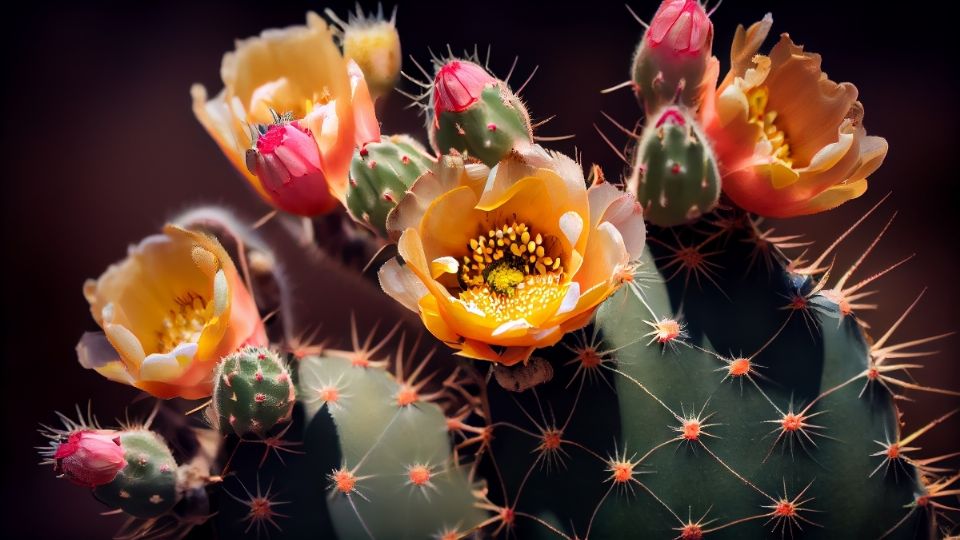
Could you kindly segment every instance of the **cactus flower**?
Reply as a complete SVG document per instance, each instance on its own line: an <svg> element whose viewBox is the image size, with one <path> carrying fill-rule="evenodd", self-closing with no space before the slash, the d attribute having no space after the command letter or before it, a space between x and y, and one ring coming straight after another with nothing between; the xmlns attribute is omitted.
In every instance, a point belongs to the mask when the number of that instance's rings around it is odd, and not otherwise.
<svg viewBox="0 0 960 540"><path fill-rule="evenodd" d="M396 26L396 7L388 20L384 18L382 9L378 9L376 14L365 14L358 6L356 13L350 13L346 22L336 16L332 10L324 10L328 17L339 27L338 32L344 56L356 62L364 74L374 100L389 94L393 89L400 75L402 58L400 38Z"/></svg>
<svg viewBox="0 0 960 540"><path fill-rule="evenodd" d="M652 115L663 107L677 103L694 108L698 106L707 88L704 79L711 54L713 35L713 25L700 2L696 0L663 0L642 39L635 55L632 72L636 92L646 108L648 114Z"/></svg>
<svg viewBox="0 0 960 540"><path fill-rule="evenodd" d="M124 452L120 439L119 432L108 430L79 430L70 433L65 441L59 443L52 456L57 474L62 475L77 485L91 488L112 482L118 473L126 464Z"/></svg>
<svg viewBox="0 0 960 540"><path fill-rule="evenodd" d="M887 142L881 137L867 136L863 123L864 109L857 100L858 90L852 83L835 83L821 71L821 56L805 51L784 34L768 56L756 54L772 23L768 17L747 29L738 27L732 50L732 68L713 96L707 98L701 112L701 120L716 152L724 192L740 207L763 216L790 217L826 211L863 194L867 188L867 178L880 166L887 152ZM716 64L712 64L712 79L717 79Z"/></svg>
<svg viewBox="0 0 960 540"><path fill-rule="evenodd" d="M349 166L354 146L379 139L379 129L369 92L359 67L351 66L341 55L325 22L314 13L307 13L307 25L265 31L258 37L238 41L236 50L224 56L220 72L225 88L215 97L208 100L205 88L195 84L191 90L194 114L229 159L266 202L284 211L309 216L328 212L345 197ZM302 170L284 160L283 166L289 174L275 167L247 167L262 158L268 162L272 158L260 156L260 137L292 123L313 138L315 149L306 148L302 137L297 138L298 162L311 167ZM267 169L267 179L257 175ZM276 145L268 143L270 150L277 149Z"/></svg>
<svg viewBox="0 0 960 540"><path fill-rule="evenodd" d="M126 259L110 267L96 280L89 280L84 286L84 294L90 305L91 313L104 333L85 333L77 347L79 362L85 367L94 369L109 379L137 387L159 398L179 397L197 399L209 396L212 391L212 375L219 359L246 344L263 345L267 342L263 325L254 302L227 253L215 238L168 224L161 235L150 236L131 249Z"/></svg>
<svg viewBox="0 0 960 540"><path fill-rule="evenodd" d="M581 167L571 159L533 145L522 153L516 153L491 170L480 164L466 165L451 156L444 157L440 171L422 176L388 218L388 230L398 236L398 257L387 262L378 273L385 292L420 315L428 330L463 356L511 365L527 360L534 349L556 344L565 333L585 326L598 306L630 276L630 263L641 255L646 235L640 206L633 197L604 182L587 189Z"/></svg>

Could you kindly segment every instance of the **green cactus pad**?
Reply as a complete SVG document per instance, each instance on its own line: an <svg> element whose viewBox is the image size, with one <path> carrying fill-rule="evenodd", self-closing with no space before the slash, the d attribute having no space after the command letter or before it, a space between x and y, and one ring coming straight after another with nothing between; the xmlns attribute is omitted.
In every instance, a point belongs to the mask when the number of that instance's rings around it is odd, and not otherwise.
<svg viewBox="0 0 960 540"><path fill-rule="evenodd" d="M277 354L264 347L245 347L239 351L222 359L216 370L212 403L222 432L226 433L232 431L241 436L250 433L262 435L279 423L289 419L295 400L295 389L286 365Z"/></svg>
<svg viewBox="0 0 960 540"><path fill-rule="evenodd" d="M720 196L720 176L711 150L705 143L704 136L690 119L677 108L668 108L652 118L661 120L648 124L638 144L636 159L629 185L636 188L637 199L644 206L644 217L654 224L667 227L678 225L688 222L713 209Z"/></svg>
<svg viewBox="0 0 960 540"><path fill-rule="evenodd" d="M350 170L350 180L347 191L346 206L351 216L357 221L367 226L382 237L388 236L385 225L387 215L396 205L416 179L431 169L434 162L420 143L407 135L395 135L382 138L380 142L366 144L363 148L355 151Z"/></svg>
<svg viewBox="0 0 960 540"><path fill-rule="evenodd" d="M466 469L453 462L445 417L437 405L422 400L405 384L399 383L382 368L356 365L344 357L305 357L300 363L298 388L308 421L321 421L314 416L331 417L336 427L337 440L322 441L327 445L338 445L342 459L341 466L315 481L327 484L330 498L327 505L338 538L387 538L410 539L429 538L446 532L468 530L488 517L475 506L474 485L468 478ZM307 456L314 452L323 453L324 448L311 448L318 442L307 439Z"/></svg>
<svg viewBox="0 0 960 540"><path fill-rule="evenodd" d="M520 427L496 429L493 451L503 470L509 499L530 470L516 509L534 514L572 537L617 538L642 529L644 538L698 538L696 526L706 538L881 538L926 538L931 532L931 513L916 504L925 489L912 463L899 459L886 463L881 442L898 440L898 412L888 390L868 378L869 344L854 314L840 318L837 306L814 292L815 279L789 274L778 258L768 259L769 265L756 260L757 233L750 227L700 231L689 227L656 231L632 283L602 304L593 327L566 337L562 345L540 352L559 368L553 381L537 388L537 396L504 397L505 391L491 390L495 425ZM563 426L559 467L536 466L539 427ZM698 244L713 265L697 280L676 269L675 249ZM555 534L535 521L517 520L518 538L552 538ZM796 298L808 298L808 310L783 309Z"/></svg>
<svg viewBox="0 0 960 540"><path fill-rule="evenodd" d="M485 87L478 101L462 112L443 111L438 118L428 113L427 128L430 134L431 145L438 154L447 154L452 149L477 159L491 167L495 165L512 150L521 144L529 144L533 142L532 129L528 112L518 97L509 90L504 83Z"/></svg>
<svg viewBox="0 0 960 540"><path fill-rule="evenodd" d="M176 485L177 471L177 464L166 443L154 432L146 430L122 431L120 438L125 453L126 465L112 482L94 489L95 496L106 505L123 510L127 514L136 518L147 519L157 517L171 510L178 500Z"/></svg>

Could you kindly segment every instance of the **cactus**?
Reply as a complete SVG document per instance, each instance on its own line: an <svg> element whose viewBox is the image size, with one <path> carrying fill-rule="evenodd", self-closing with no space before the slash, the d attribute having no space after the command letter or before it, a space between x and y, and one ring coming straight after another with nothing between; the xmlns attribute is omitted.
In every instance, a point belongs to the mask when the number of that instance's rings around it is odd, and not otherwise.
<svg viewBox="0 0 960 540"><path fill-rule="evenodd" d="M137 518L146 519L158 517L170 511L178 501L177 480L177 464L165 441L154 432L144 429L122 431L120 437L125 453L126 465L111 483L98 487L94 491L95 496L102 502L110 507L120 509L127 514Z"/></svg>
<svg viewBox="0 0 960 540"><path fill-rule="evenodd" d="M248 346L222 359L216 372L212 405L221 431L232 431L241 436L250 433L262 436L276 425L289 419L295 400L295 388L285 364L276 353L266 348Z"/></svg>
<svg viewBox="0 0 960 540"><path fill-rule="evenodd" d="M365 225L383 238L387 237L386 224L387 215L396 205L417 178L432 168L434 162L422 145L407 135L384 136L380 142L369 143L355 152L351 165L350 178L346 199L347 209L355 220Z"/></svg>
<svg viewBox="0 0 960 540"><path fill-rule="evenodd" d="M434 84L430 90L427 111L427 127L431 145L438 154L448 154L452 150L466 154L492 167L519 145L530 144L533 140L532 128L529 114L521 101L504 82L493 77L482 67L475 63L464 60L452 60L438 67Z"/></svg>
<svg viewBox="0 0 960 540"><path fill-rule="evenodd" d="M751 263L763 241L751 224L745 228L661 230L655 234L632 282L601 307L594 327L543 354L557 366L573 363L539 391L539 407L554 412L561 422L529 426L538 406L525 399L527 413L518 414L514 401L501 396L493 416L532 432L562 425L558 451L571 473L537 473L536 464L508 465L507 484L533 470L520 504L561 530L611 539L640 524L652 538L734 538L797 535L807 538L910 538L932 534L933 511L924 505L926 464L898 454L901 437L893 394L872 369L883 344L868 339L856 314L843 315L837 303L829 299L827 276L790 272L775 252L768 265ZM517 448L539 449L544 444L515 430L502 429L494 439L494 454L517 455ZM713 256L676 274L678 242ZM526 525L517 531L520 537L551 537L551 531ZM574 490L579 494L574 506L564 494ZM702 286L683 272L700 273Z"/></svg>
<svg viewBox="0 0 960 540"><path fill-rule="evenodd" d="M323 445L339 447L342 462L323 479L330 492L327 506L338 538L426 538L471 529L487 517L483 511L475 507L474 485L465 468L452 457L445 415L432 400L438 396L424 393L425 380L419 377L423 363L405 377L402 354L398 353L396 377L390 375L382 365L371 364L362 356L332 353L324 357L315 356L304 358L300 363L299 391L308 421L319 422L318 416L332 418L336 439L320 441ZM309 438L306 452L323 452L323 448L311 447Z"/></svg>
<svg viewBox="0 0 960 540"><path fill-rule="evenodd" d="M659 120L647 126L639 141L632 176L627 182L628 190L636 194L638 200L644 208L644 217L654 224L669 227L691 221L712 210L720 196L720 176L713 156L704 136L691 118L685 116L680 108L670 107L653 116Z"/></svg>

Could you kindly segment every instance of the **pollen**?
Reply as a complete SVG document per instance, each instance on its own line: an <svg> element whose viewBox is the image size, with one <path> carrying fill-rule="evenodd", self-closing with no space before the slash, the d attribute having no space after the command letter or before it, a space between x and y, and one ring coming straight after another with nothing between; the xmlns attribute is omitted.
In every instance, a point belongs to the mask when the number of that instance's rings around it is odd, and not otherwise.
<svg viewBox="0 0 960 540"><path fill-rule="evenodd" d="M730 362L729 367L729 376L738 377L750 374L751 366L750 360L746 358L737 358Z"/></svg>
<svg viewBox="0 0 960 540"><path fill-rule="evenodd" d="M773 157L778 161L789 167L793 165L790 146L784 131L778 127L776 122L778 115L776 111L768 110L769 89L765 86L761 86L746 92L749 106L749 122L762 128L764 138L770 143Z"/></svg>
<svg viewBox="0 0 960 540"><path fill-rule="evenodd" d="M561 301L567 291L562 282L564 271L558 242L554 239L532 231L525 223L513 223L492 228L468 241L460 266L459 281L461 286L460 299L469 307L490 316L499 322L511 321L527 317Z"/></svg>
<svg viewBox="0 0 960 540"><path fill-rule="evenodd" d="M175 298L176 307L170 310L161 323L161 327L157 332L158 346L159 352L169 352L182 343L194 343L198 342L203 329L210 317L212 310L207 301L200 295L189 291L184 297Z"/></svg>

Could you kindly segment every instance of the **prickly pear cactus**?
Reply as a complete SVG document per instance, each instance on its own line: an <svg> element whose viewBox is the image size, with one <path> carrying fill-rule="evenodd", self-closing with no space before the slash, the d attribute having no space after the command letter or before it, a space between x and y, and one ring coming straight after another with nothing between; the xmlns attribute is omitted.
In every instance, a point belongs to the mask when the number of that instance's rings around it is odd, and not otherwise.
<svg viewBox="0 0 960 540"><path fill-rule="evenodd" d="M223 432L231 431L240 436L250 433L262 435L279 423L289 419L295 400L295 389L286 365L275 352L263 347L246 347L222 359L216 371L213 394L214 413Z"/></svg>
<svg viewBox="0 0 960 540"><path fill-rule="evenodd" d="M720 177L713 155L705 138L693 120L685 116L680 108L670 107L655 115L657 121L648 125L638 144L636 159L631 178L627 180L628 189L635 192L638 200L643 207L645 218L657 225L668 227L682 224L693 220L713 209L720 197Z"/></svg>
<svg viewBox="0 0 960 540"><path fill-rule="evenodd" d="M351 165L350 176L346 200L346 207L355 220L366 225L383 238L387 237L386 224L387 215L396 205L417 178L431 169L434 161L419 142L406 135L384 136L380 142L369 143L355 152Z"/></svg>
<svg viewBox="0 0 960 540"><path fill-rule="evenodd" d="M330 355L305 357L300 363L299 392L308 421L318 422L317 416L331 417L335 427L336 440L324 440L322 445L338 445L342 463L316 482L326 482L330 494L327 507L339 538L425 538L469 530L486 519L484 511L476 507L475 482L468 475L468 469L454 460L446 419L441 409L432 401L438 396L424 393L423 364L404 367L402 354L398 355L395 376L362 356L334 353ZM319 452L322 448L311 448L308 441L307 452Z"/></svg>
<svg viewBox="0 0 960 540"><path fill-rule="evenodd" d="M110 507L119 509L131 516L143 519L155 518L168 512L178 502L177 483L177 464L165 441L154 432L144 429L121 432L120 439L125 452L126 465L117 475L113 482L96 488L93 493L98 499Z"/></svg>

